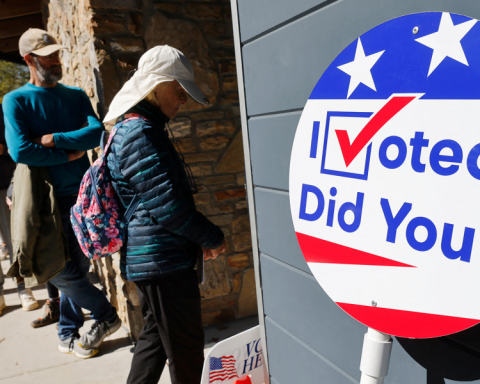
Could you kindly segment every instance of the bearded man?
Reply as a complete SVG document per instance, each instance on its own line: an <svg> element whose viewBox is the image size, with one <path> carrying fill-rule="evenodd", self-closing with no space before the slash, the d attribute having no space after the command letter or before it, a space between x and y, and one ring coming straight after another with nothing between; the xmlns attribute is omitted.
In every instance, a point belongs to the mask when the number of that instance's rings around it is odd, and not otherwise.
<svg viewBox="0 0 480 384"><path fill-rule="evenodd" d="M102 125L92 108L89 98L83 90L58 83L62 76L62 68L59 56L59 50L63 49L48 32L38 29L29 29L20 38L19 49L30 70L31 76L30 82L18 89L7 94L2 101L6 128L6 139L11 157L16 163L25 164L23 168L33 172L38 167L46 168L53 188L55 205L58 204L62 226L66 239L70 261L66 262L63 254L65 266L61 272L56 271L50 282L61 291L59 330L59 350L64 353L71 353L83 358L89 358L97 353L97 349L105 337L119 329L121 322L113 308L103 293L92 285L87 278L90 263L81 250L74 234L70 220L70 208L75 204L80 182L90 165L85 151L98 145L103 129ZM84 316L81 308L87 308L95 322L91 330L80 338L78 332L84 322ZM28 186L23 186L14 181L14 192L13 211L16 204L28 204L28 195L20 201L16 201L16 191L28 190L33 183L28 179ZM15 175L15 181L19 170L20 164ZM19 254L18 248L13 252ZM30 225L26 219L25 225Z"/></svg>

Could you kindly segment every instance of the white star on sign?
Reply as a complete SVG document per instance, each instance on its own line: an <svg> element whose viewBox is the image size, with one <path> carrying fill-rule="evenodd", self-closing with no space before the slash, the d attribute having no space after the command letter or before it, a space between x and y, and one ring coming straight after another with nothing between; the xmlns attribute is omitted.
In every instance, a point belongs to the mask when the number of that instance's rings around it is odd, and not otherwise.
<svg viewBox="0 0 480 384"><path fill-rule="evenodd" d="M434 71L447 56L463 64L468 66L468 64L464 51L460 42L463 38L477 22L476 20L471 20L457 25L453 25L453 22L449 13L443 13L441 19L438 32L416 39L416 41L428 47L433 49L433 53L427 77Z"/></svg>
<svg viewBox="0 0 480 384"><path fill-rule="evenodd" d="M369 56L365 56L364 50L360 38L358 40L354 61L340 66L337 68L351 76L347 98L353 93L360 83L362 83L375 91L376 89L371 73L371 69L385 51L378 52Z"/></svg>

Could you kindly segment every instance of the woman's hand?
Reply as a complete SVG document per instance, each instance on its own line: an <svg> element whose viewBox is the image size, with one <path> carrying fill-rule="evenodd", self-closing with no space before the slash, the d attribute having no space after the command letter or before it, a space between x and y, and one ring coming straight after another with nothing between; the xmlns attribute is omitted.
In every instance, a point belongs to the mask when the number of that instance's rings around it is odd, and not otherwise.
<svg viewBox="0 0 480 384"><path fill-rule="evenodd" d="M216 259L221 253L225 252L226 246L226 244L225 239L221 246L215 249L207 249L202 247L204 260Z"/></svg>

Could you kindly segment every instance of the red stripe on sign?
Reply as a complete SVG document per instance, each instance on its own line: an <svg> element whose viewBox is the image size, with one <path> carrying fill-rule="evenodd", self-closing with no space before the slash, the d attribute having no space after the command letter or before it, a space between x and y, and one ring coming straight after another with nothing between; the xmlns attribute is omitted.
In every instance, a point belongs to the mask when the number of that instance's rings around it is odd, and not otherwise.
<svg viewBox="0 0 480 384"><path fill-rule="evenodd" d="M480 320L466 318L432 314L392 309L344 303L336 302L342 309L358 321L368 326L384 333L400 337L419 338L430 338L443 336L455 333L466 329L480 323Z"/></svg>
<svg viewBox="0 0 480 384"><path fill-rule="evenodd" d="M417 268L414 266L395 261L390 259L337 244L300 233L296 232L297 239L301 248L304 257L307 262L318 263L345 264L379 266L402 267L408 267Z"/></svg>

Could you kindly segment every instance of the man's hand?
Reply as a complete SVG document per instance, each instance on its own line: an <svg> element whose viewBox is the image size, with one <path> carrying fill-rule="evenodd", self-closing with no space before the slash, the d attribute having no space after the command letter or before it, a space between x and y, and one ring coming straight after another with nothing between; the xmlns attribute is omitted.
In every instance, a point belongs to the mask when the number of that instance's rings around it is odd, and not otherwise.
<svg viewBox="0 0 480 384"><path fill-rule="evenodd" d="M76 160L82 157L85 153L85 151L71 150L67 150L69 151L64 151L67 153L69 162L72 161Z"/></svg>
<svg viewBox="0 0 480 384"><path fill-rule="evenodd" d="M6 197L6 202L9 208L9 210L11 210L12 204L12 202L10 198L8 197Z"/></svg>
<svg viewBox="0 0 480 384"><path fill-rule="evenodd" d="M49 134L36 138L35 138L31 141L35 144L40 145L47 148L54 148L55 146L54 138L53 134Z"/></svg>
<svg viewBox="0 0 480 384"><path fill-rule="evenodd" d="M205 262L207 260L213 259L213 260L217 258L221 253L225 252L226 246L226 242L224 241L221 246L215 249L207 249L202 247L204 258Z"/></svg>

